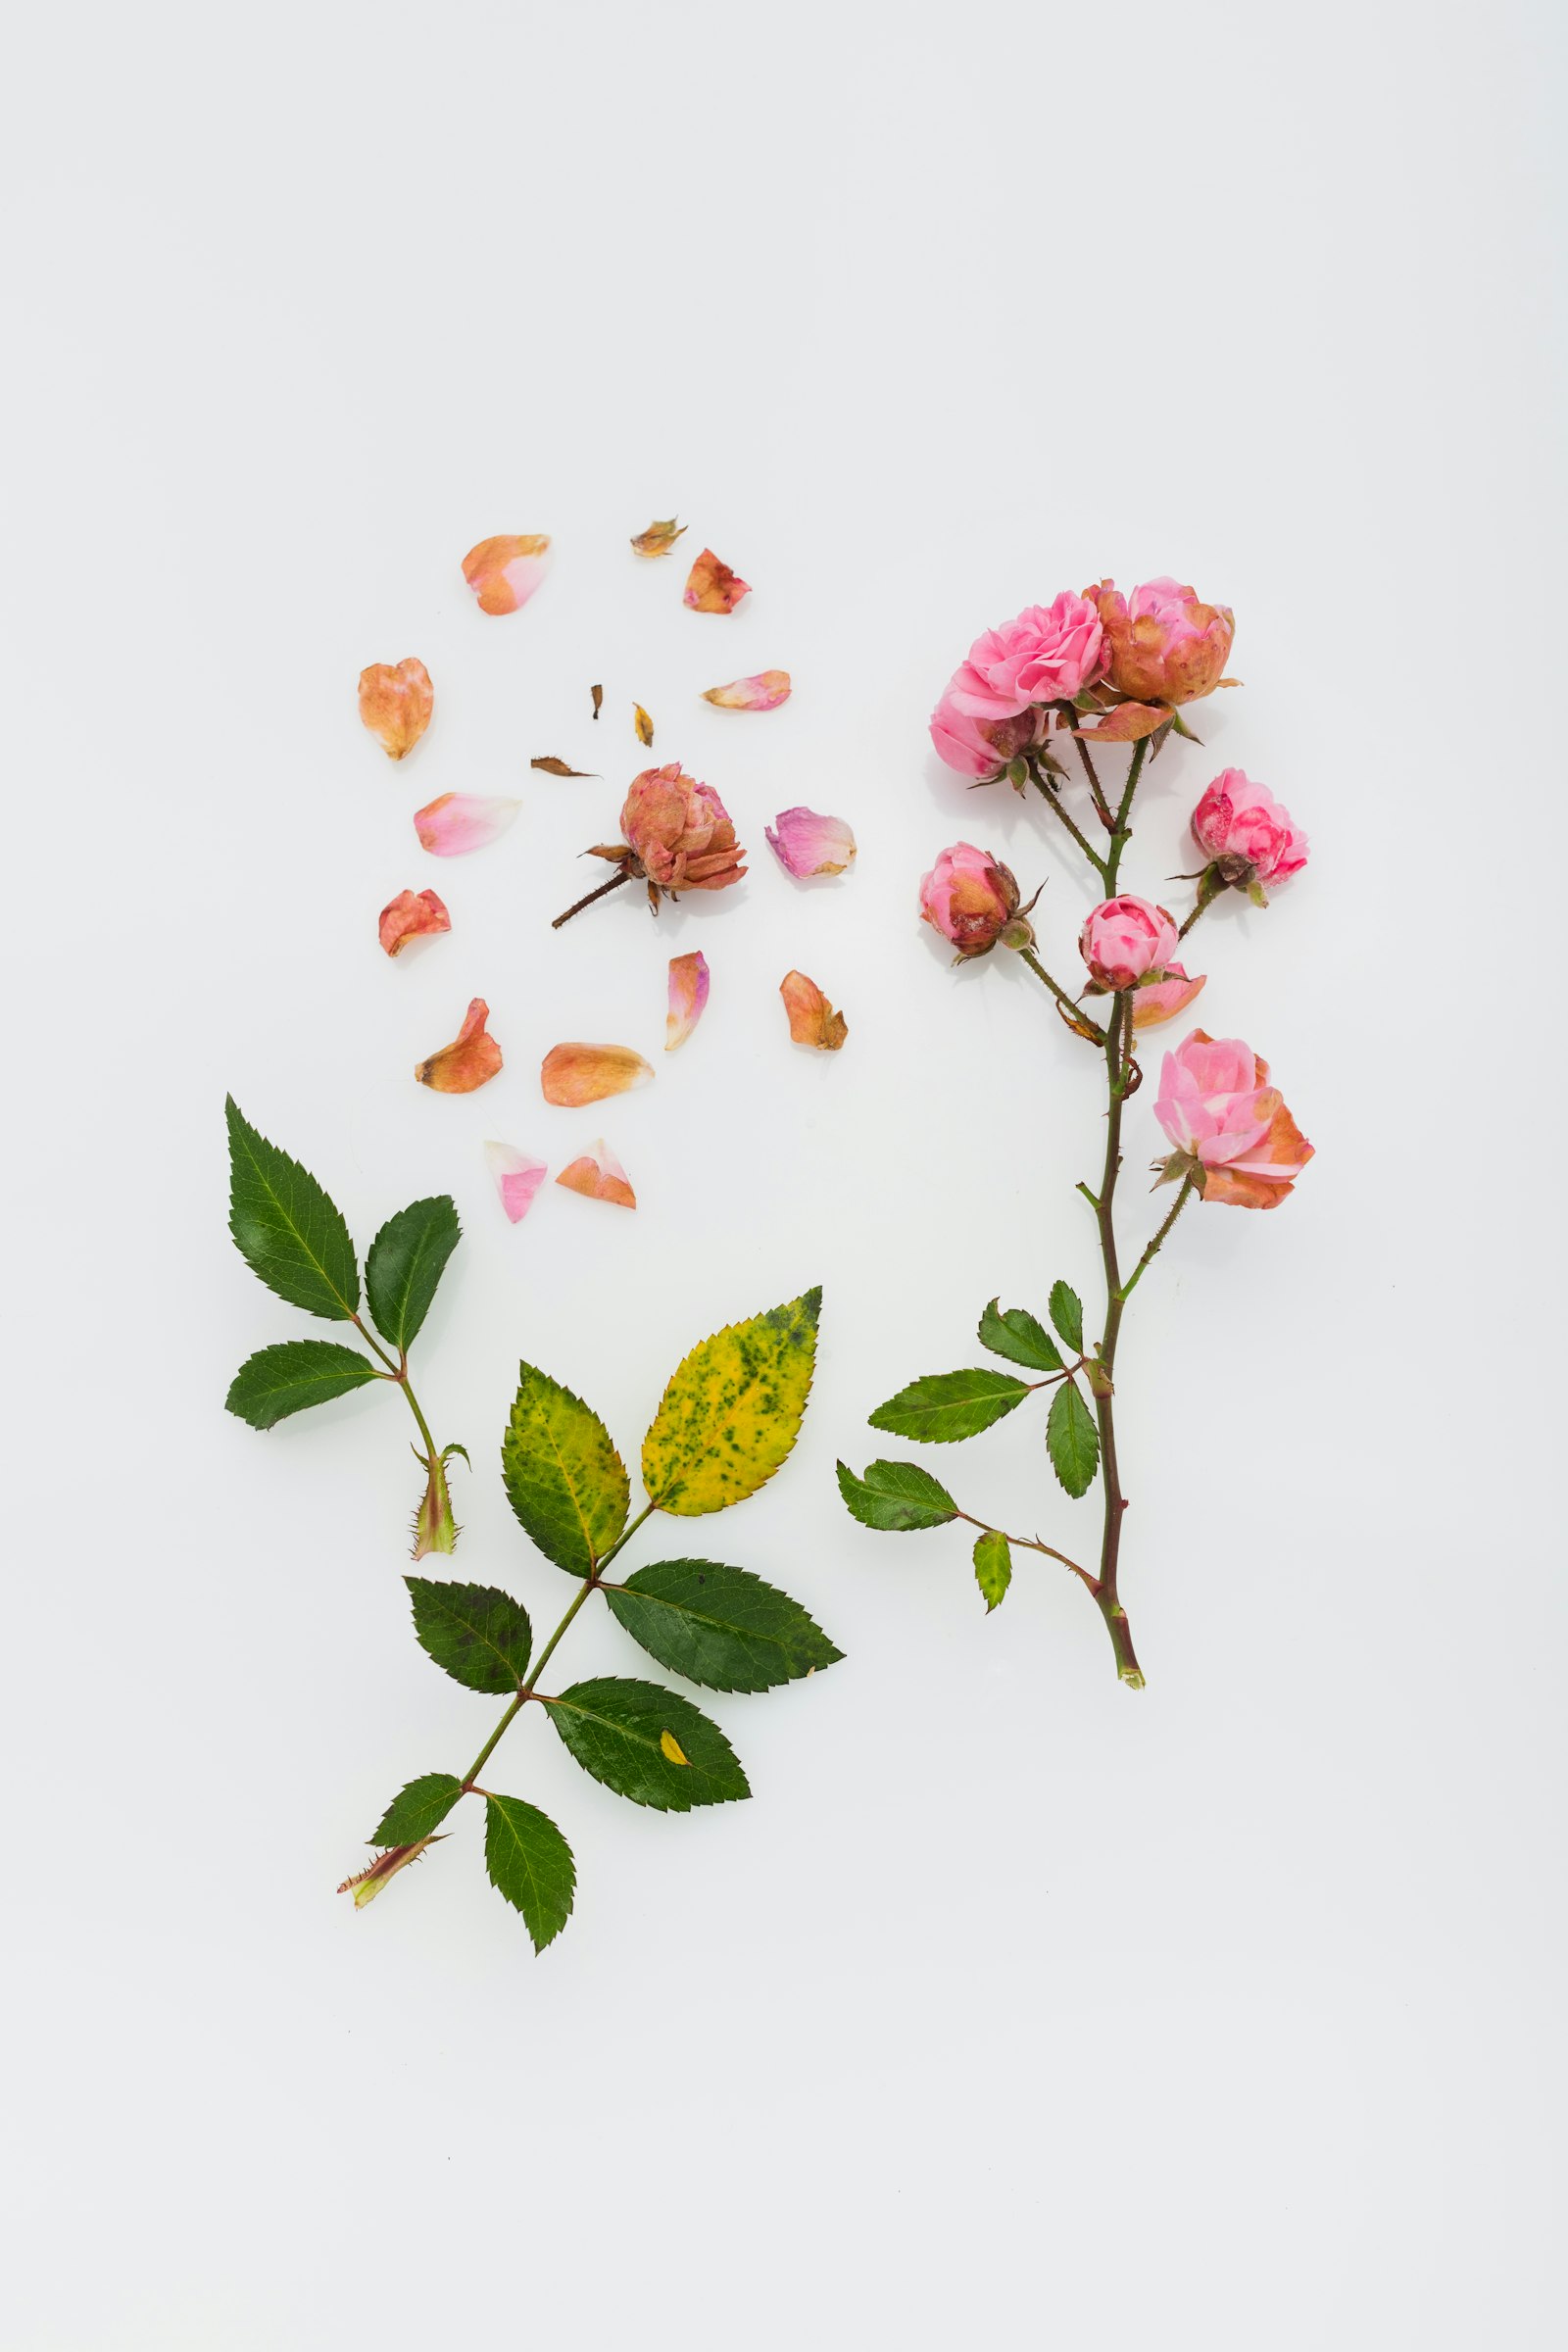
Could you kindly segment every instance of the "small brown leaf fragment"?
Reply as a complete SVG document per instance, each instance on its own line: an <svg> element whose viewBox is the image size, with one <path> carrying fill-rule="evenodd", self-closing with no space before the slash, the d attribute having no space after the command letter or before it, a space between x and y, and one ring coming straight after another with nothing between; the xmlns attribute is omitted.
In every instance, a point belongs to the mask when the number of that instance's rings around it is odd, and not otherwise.
<svg viewBox="0 0 1568 2352"><path fill-rule="evenodd" d="M530 767L557 777L600 780L594 771L578 771L557 756L542 756L530 759Z"/></svg>
<svg viewBox="0 0 1568 2352"><path fill-rule="evenodd" d="M592 711L592 718L597 721L602 708L604 691L602 684L595 684L591 686Z"/></svg>
<svg viewBox="0 0 1568 2352"><path fill-rule="evenodd" d="M779 985L788 1018L791 1038L795 1042L823 1052L837 1052L844 1044L848 1033L845 1015L836 1010L815 983L798 970L792 970Z"/></svg>
<svg viewBox="0 0 1568 2352"><path fill-rule="evenodd" d="M639 742L647 748L652 748L654 743L654 723L650 715L642 706L634 704L634 728Z"/></svg>
<svg viewBox="0 0 1568 2352"><path fill-rule="evenodd" d="M686 526L680 526L673 516L665 520L651 522L647 529L630 540L634 552L645 558L657 558L667 554Z"/></svg>

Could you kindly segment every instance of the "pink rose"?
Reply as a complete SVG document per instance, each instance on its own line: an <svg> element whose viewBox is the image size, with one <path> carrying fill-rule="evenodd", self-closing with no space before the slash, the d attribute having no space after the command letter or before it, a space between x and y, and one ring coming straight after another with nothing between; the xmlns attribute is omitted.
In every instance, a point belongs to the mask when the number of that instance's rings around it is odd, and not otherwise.
<svg viewBox="0 0 1568 2352"><path fill-rule="evenodd" d="M1030 709L1000 719L979 719L956 708L951 683L930 719L930 734L936 750L946 764L963 774L988 782L995 781L1013 759L1038 746L1044 739L1046 713Z"/></svg>
<svg viewBox="0 0 1568 2352"><path fill-rule="evenodd" d="M948 689L959 711L984 721L1009 717L1031 705L1070 699L1103 670L1102 625L1091 601L1065 590L1048 607L1036 606L977 639Z"/></svg>
<svg viewBox="0 0 1568 2352"><path fill-rule="evenodd" d="M1303 868L1307 861L1308 840L1265 787L1250 780L1241 769L1225 770L1206 787L1192 817L1192 831L1201 853L1222 868L1221 879L1230 884L1280 883Z"/></svg>
<svg viewBox="0 0 1568 2352"><path fill-rule="evenodd" d="M1081 930L1079 946L1093 979L1102 989L1122 990L1135 986L1149 974L1165 972L1177 951L1179 935L1172 917L1161 907L1134 896L1121 896L1101 904L1091 912Z"/></svg>
<svg viewBox="0 0 1568 2352"><path fill-rule="evenodd" d="M1293 1191L1293 1183L1313 1153L1275 1088L1268 1084L1268 1067L1242 1040L1213 1040L1200 1028L1164 1057L1154 1114L1176 1152L1166 1174L1193 1178L1206 1200L1263 1209L1275 1206Z"/></svg>
<svg viewBox="0 0 1568 2352"><path fill-rule="evenodd" d="M1109 683L1117 692L1138 703L1173 707L1206 696L1220 684L1235 633L1231 610L1200 603L1193 589L1166 577L1138 586L1127 600L1108 579L1086 591L1102 624Z"/></svg>
<svg viewBox="0 0 1568 2352"><path fill-rule="evenodd" d="M733 825L716 792L685 775L677 761L640 772L629 789L620 819L626 849L653 891L718 890L740 879L745 871Z"/></svg>
<svg viewBox="0 0 1568 2352"><path fill-rule="evenodd" d="M1018 915L1019 891L1013 874L979 848L961 842L941 853L932 870L923 878L920 889L921 916L955 946L960 958L967 959L990 952L1016 919L1021 926L1020 945L1029 928Z"/></svg>

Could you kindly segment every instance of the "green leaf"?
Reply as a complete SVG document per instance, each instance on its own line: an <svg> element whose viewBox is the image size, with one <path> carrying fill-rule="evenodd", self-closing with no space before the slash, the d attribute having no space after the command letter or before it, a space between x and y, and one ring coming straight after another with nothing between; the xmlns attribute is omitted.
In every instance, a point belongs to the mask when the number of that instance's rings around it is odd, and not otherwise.
<svg viewBox="0 0 1568 2352"><path fill-rule="evenodd" d="M676 1516L712 1513L751 1495L778 1470L796 1442L812 1379L821 1293L820 1288L705 1340L686 1356L672 1377L643 1445L643 1480L656 1506Z"/></svg>
<svg viewBox="0 0 1568 2352"><path fill-rule="evenodd" d="M388 1220L374 1237L367 1257L366 1291L370 1312L381 1336L401 1352L407 1349L424 1321L442 1274L462 1233L451 1197L441 1196L416 1201Z"/></svg>
<svg viewBox="0 0 1568 2352"><path fill-rule="evenodd" d="M466 1689L491 1693L514 1692L523 1682L531 1652L531 1631L527 1615L520 1603L497 1589L462 1583L439 1583L409 1575L405 1580L413 1601L415 1630L418 1641L433 1661Z"/></svg>
<svg viewBox="0 0 1568 2352"><path fill-rule="evenodd" d="M973 1554L976 1579L989 1613L1001 1603L1010 1584L1012 1571L1009 1544L1002 1531L987 1529L977 1537Z"/></svg>
<svg viewBox="0 0 1568 2352"><path fill-rule="evenodd" d="M412 1843L431 1834L452 1809L462 1793L462 1784L453 1774L431 1773L412 1781L395 1796L368 1841L374 1846L389 1847Z"/></svg>
<svg viewBox="0 0 1568 2352"><path fill-rule="evenodd" d="M1013 1376L982 1367L918 1378L869 1415L870 1427L928 1443L952 1443L976 1435L1014 1409L1031 1393L1029 1385Z"/></svg>
<svg viewBox="0 0 1568 2352"><path fill-rule="evenodd" d="M880 1460L869 1463L861 1480L841 1462L837 1464L838 1484L847 1507L856 1519L870 1528L893 1532L929 1529L948 1523L957 1515L957 1507L941 1484L914 1463Z"/></svg>
<svg viewBox="0 0 1568 2352"><path fill-rule="evenodd" d="M578 1396L527 1363L519 1364L519 1384L502 1448L504 1483L515 1516L539 1550L557 1565L576 1576L586 1576L623 1532L630 1502L627 1472L603 1423Z"/></svg>
<svg viewBox="0 0 1568 2352"><path fill-rule="evenodd" d="M1099 1437L1096 1422L1085 1403L1074 1381L1068 1379L1056 1390L1048 1419L1047 1441L1051 1461L1061 1485L1074 1497L1083 1495L1094 1481L1099 1459Z"/></svg>
<svg viewBox="0 0 1568 2352"><path fill-rule="evenodd" d="M359 1306L360 1283L354 1247L342 1215L315 1178L251 1127L230 1097L225 1103L230 1149L230 1232L243 1256L267 1286L286 1300L323 1319L352 1320Z"/></svg>
<svg viewBox="0 0 1568 2352"><path fill-rule="evenodd" d="M843 1655L799 1602L749 1571L703 1560L684 1559L650 1564L620 1585L604 1588L611 1611L626 1631L661 1664L700 1685L718 1690L756 1691L778 1686L838 1661Z"/></svg>
<svg viewBox="0 0 1568 2352"><path fill-rule="evenodd" d="M1054 1283L1049 1301L1049 1310L1053 1324L1065 1346L1077 1355L1081 1355L1084 1348L1082 1304L1076 1293L1063 1281Z"/></svg>
<svg viewBox="0 0 1568 2352"><path fill-rule="evenodd" d="M977 1334L983 1345L1004 1358L1047 1373L1063 1368L1061 1355L1048 1333L1036 1318L1022 1307L999 1311L999 1301L994 1298L982 1313Z"/></svg>
<svg viewBox="0 0 1568 2352"><path fill-rule="evenodd" d="M542 1951L564 1927L572 1909L576 1876L571 1850L556 1824L535 1806L514 1797L487 1793L485 1852L487 1871L493 1885L522 1915L537 1953Z"/></svg>
<svg viewBox="0 0 1568 2352"><path fill-rule="evenodd" d="M749 1797L750 1789L744 1773L723 1734L689 1701L661 1687L637 1679L605 1677L583 1682L545 1702L557 1730L569 1751L591 1776L631 1800L660 1810L686 1811L696 1806Z"/></svg>
<svg viewBox="0 0 1568 2352"><path fill-rule="evenodd" d="M261 1431L291 1415L344 1395L379 1377L376 1367L355 1348L336 1343L297 1341L273 1345L250 1356L235 1376L225 1398L226 1409Z"/></svg>

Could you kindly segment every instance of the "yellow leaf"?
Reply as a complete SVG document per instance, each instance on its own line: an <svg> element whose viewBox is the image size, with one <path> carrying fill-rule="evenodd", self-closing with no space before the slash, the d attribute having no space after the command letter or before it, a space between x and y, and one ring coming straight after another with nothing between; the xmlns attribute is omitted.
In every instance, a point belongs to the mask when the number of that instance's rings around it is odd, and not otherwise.
<svg viewBox="0 0 1568 2352"><path fill-rule="evenodd" d="M682 1765L689 1765L689 1760L670 1732L665 1730L661 1733L660 1746L662 1753L670 1762Z"/></svg>
<svg viewBox="0 0 1568 2352"><path fill-rule="evenodd" d="M817 1290L704 1340L683 1361L671 1379L642 1448L643 1482L656 1506L675 1516L704 1516L746 1498L776 1473L796 1442L811 1383L821 1293Z"/></svg>
<svg viewBox="0 0 1568 2352"><path fill-rule="evenodd" d="M642 706L634 704L634 727L639 742L650 749L654 742L654 723L649 714Z"/></svg>

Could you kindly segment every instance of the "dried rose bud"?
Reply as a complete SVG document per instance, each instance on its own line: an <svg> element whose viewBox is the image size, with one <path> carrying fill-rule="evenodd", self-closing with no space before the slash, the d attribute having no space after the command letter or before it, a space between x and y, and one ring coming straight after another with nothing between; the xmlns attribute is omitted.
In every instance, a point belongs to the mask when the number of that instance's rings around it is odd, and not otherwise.
<svg viewBox="0 0 1568 2352"><path fill-rule="evenodd" d="M1020 894L1013 874L984 851L962 841L944 851L920 885L921 916L955 946L961 960L989 953L1010 930L1018 933L1004 944L1026 947L1034 935L1019 913Z"/></svg>
<svg viewBox="0 0 1568 2352"><path fill-rule="evenodd" d="M1108 579L1084 592L1099 612L1108 659L1108 683L1132 702L1173 707L1205 697L1220 684L1235 633L1232 611L1200 602L1193 589L1168 577L1138 586L1125 598Z"/></svg>
<svg viewBox="0 0 1568 2352"><path fill-rule="evenodd" d="M746 871L731 820L715 791L684 774L678 761L641 772L632 782L619 819L632 871L648 883L651 901L657 906L660 892L674 897L687 890L720 890L739 880Z"/></svg>

